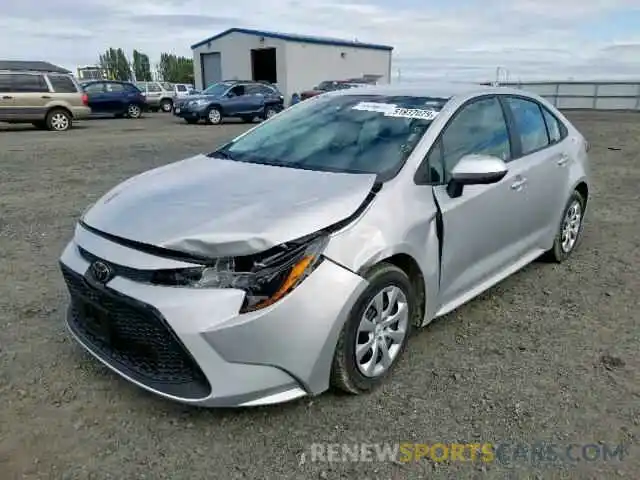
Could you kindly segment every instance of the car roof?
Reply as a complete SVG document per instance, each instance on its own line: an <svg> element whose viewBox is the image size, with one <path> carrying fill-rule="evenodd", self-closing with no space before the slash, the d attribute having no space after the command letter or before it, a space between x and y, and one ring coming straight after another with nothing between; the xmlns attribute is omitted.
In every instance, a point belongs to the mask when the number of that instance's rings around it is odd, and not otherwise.
<svg viewBox="0 0 640 480"><path fill-rule="evenodd" d="M508 87L494 87L471 83L453 82L423 82L425 83L405 84L377 85L369 85L363 86L353 89L340 90L331 93L335 95L361 95L365 94L376 95L428 97L448 99L459 96L470 96L494 93L511 93L521 95L527 95L526 91L507 88Z"/></svg>

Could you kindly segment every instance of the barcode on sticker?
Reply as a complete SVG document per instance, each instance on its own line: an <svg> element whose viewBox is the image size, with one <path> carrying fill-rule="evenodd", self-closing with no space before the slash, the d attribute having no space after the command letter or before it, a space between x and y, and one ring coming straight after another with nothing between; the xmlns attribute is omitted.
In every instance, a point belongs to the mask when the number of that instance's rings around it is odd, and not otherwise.
<svg viewBox="0 0 640 480"><path fill-rule="evenodd" d="M396 108L391 111L385 112L385 116L395 117L410 118L428 120L433 120L438 114L438 112L433 110L415 109L400 108Z"/></svg>

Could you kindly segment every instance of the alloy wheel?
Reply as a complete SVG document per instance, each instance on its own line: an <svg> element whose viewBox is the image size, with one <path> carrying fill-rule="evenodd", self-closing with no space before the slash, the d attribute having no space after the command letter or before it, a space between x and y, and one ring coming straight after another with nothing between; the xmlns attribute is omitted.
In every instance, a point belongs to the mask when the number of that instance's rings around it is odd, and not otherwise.
<svg viewBox="0 0 640 480"><path fill-rule="evenodd" d="M561 246L564 253L570 252L574 247L577 241L579 235L582 219L582 208L580 202L576 201L572 202L570 206L567 210L562 224L561 239Z"/></svg>
<svg viewBox="0 0 640 480"><path fill-rule="evenodd" d="M55 113L51 118L50 124L53 129L57 131L61 131L65 130L69 128L69 120L67 116L63 113Z"/></svg>
<svg viewBox="0 0 640 480"><path fill-rule="evenodd" d="M137 118L139 117L141 112L140 108L136 105L133 104L128 106L128 115L132 118Z"/></svg>
<svg viewBox="0 0 640 480"><path fill-rule="evenodd" d="M208 114L209 121L213 124L215 124L220 123L221 117L221 116L220 112L216 109L211 109Z"/></svg>
<svg viewBox="0 0 640 480"><path fill-rule="evenodd" d="M409 319L409 310L407 300L403 291L398 286L387 286L374 296L366 308L360 322L356 336L355 354L357 368L365 377L377 377L383 375L391 366L400 352L407 332Z"/></svg>

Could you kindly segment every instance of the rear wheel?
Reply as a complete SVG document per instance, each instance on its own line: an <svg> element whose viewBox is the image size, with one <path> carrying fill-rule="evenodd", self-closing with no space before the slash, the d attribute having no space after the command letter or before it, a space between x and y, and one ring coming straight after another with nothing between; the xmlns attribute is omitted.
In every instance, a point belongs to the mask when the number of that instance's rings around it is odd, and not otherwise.
<svg viewBox="0 0 640 480"><path fill-rule="evenodd" d="M173 106L173 102L169 99L163 99L160 104L160 108L163 112L168 113L172 112Z"/></svg>
<svg viewBox="0 0 640 480"><path fill-rule="evenodd" d="M142 110L140 106L136 104L129 104L127 108L127 116L132 119L136 119L140 118L142 114Z"/></svg>
<svg viewBox="0 0 640 480"><path fill-rule="evenodd" d="M392 264L382 263L372 269L366 277L369 284L354 306L341 332L335 350L331 374L331 385L350 394L358 394L373 390L389 375L404 352L411 330L411 321L417 307L417 297L411 282L405 272Z"/></svg>
<svg viewBox="0 0 640 480"><path fill-rule="evenodd" d="M555 240L552 248L543 255L543 259L556 263L560 263L566 260L576 248L581 240L583 228L583 219L586 203L586 201L578 191L574 191L570 197L565 207Z"/></svg>
<svg viewBox="0 0 640 480"><path fill-rule="evenodd" d="M56 131L65 131L71 128L72 124L72 119L71 115L68 111L61 109L52 109L47 115L45 122L46 126L49 130Z"/></svg>

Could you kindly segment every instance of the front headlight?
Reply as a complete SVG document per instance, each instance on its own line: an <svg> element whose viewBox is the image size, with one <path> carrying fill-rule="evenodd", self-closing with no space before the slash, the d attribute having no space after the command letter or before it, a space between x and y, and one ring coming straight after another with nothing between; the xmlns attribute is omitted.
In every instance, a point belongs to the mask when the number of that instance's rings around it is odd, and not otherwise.
<svg viewBox="0 0 640 480"><path fill-rule="evenodd" d="M206 266L174 270L161 270L153 272L151 283L160 285L181 286L196 288L234 288L244 290L246 294L241 313L261 309L278 301L298 286L322 261L322 254L328 242L326 234L307 240L302 240L279 246L261 254L241 257L216 259L214 263Z"/></svg>

